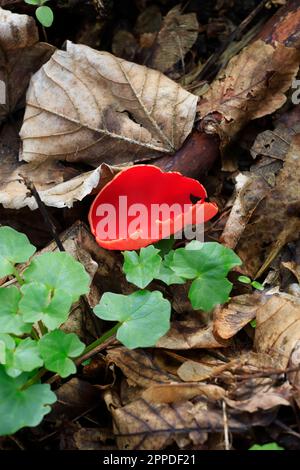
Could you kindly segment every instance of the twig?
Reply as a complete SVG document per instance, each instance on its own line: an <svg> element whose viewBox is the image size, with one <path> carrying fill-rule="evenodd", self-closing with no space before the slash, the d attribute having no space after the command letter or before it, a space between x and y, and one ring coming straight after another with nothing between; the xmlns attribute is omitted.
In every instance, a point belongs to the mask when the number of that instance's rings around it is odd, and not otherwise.
<svg viewBox="0 0 300 470"><path fill-rule="evenodd" d="M41 199L37 190L34 184L29 178L25 177L22 175L21 177L26 187L30 193L34 198L43 217L45 223L52 235L52 236L56 243L59 250L61 251L65 251L65 249L60 239L55 226L47 210L45 205Z"/></svg>
<svg viewBox="0 0 300 470"><path fill-rule="evenodd" d="M225 400L223 400L222 403L223 418L224 428L224 438L225 450L230 450L229 433L228 422L228 418L227 413Z"/></svg>
<svg viewBox="0 0 300 470"><path fill-rule="evenodd" d="M228 39L224 43L215 53L211 55L200 72L197 80L201 81L205 79L207 80L211 78L212 72L211 70L213 65L217 62L220 57L232 41L234 41L244 30L248 26L258 13L262 10L269 0L262 0L262 2L249 14L231 34Z"/></svg>

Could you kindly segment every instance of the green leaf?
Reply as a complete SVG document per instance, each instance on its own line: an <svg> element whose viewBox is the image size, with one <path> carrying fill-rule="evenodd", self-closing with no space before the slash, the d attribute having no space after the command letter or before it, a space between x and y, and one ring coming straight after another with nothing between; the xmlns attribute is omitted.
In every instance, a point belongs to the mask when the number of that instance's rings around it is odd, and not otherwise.
<svg viewBox="0 0 300 470"><path fill-rule="evenodd" d="M72 302L77 301L81 295L88 293L90 280L88 275L81 263L75 260L72 256L65 252L57 252L53 253L45 253L38 256L34 259L24 273L24 279L27 283L34 282L38 282L46 285L50 289L59 289L64 291L72 298Z"/></svg>
<svg viewBox="0 0 300 470"><path fill-rule="evenodd" d="M161 265L159 273L156 277L158 279L162 281L166 284L168 285L175 284L184 284L186 281L182 278L176 275L170 266L172 265L175 251L171 250L164 258L164 259Z"/></svg>
<svg viewBox="0 0 300 470"><path fill-rule="evenodd" d="M12 340L14 344L7 345L6 359L5 366L6 372L9 376L13 377L17 377L23 372L29 372L43 365L43 361L39 354L38 345L37 341L30 339L32 338L27 338L23 340L16 346L14 341Z"/></svg>
<svg viewBox="0 0 300 470"><path fill-rule="evenodd" d="M4 227L0 227L0 278L14 273L14 265L18 263L22 263L27 261L34 253L37 249L32 245L31 245L26 235L22 234L7 226L2 226Z"/></svg>
<svg viewBox="0 0 300 470"><path fill-rule="evenodd" d="M13 349L15 346L15 342L11 336L7 334L2 334L1 332L0 337L0 364L6 364L7 360L7 349Z"/></svg>
<svg viewBox="0 0 300 470"><path fill-rule="evenodd" d="M225 303L228 299L232 288L232 283L225 278L215 279L207 277L208 278L202 277L204 278L198 278L193 281L189 290L188 296L194 309L200 309L206 312L211 311L216 305Z"/></svg>
<svg viewBox="0 0 300 470"><path fill-rule="evenodd" d="M139 254L134 251L124 251L123 253L125 262L124 260L123 270L126 275L126 279L130 282L141 288L145 287L155 278L156 278L159 272L162 260L158 253L160 252L152 245L141 249Z"/></svg>
<svg viewBox="0 0 300 470"><path fill-rule="evenodd" d="M251 284L251 279L247 276L242 276L244 275L238 277L238 281L245 284Z"/></svg>
<svg viewBox="0 0 300 470"><path fill-rule="evenodd" d="M67 293L65 291L58 288L53 291L43 284L36 282L31 282L33 283L23 285L21 289L23 296L19 304L19 309L24 321L34 323L41 320L48 329L51 330L57 328L67 320L72 303L72 297Z"/></svg>
<svg viewBox="0 0 300 470"><path fill-rule="evenodd" d="M252 281L251 283L252 287L258 290L263 291L264 289L263 285L257 281Z"/></svg>
<svg viewBox="0 0 300 470"><path fill-rule="evenodd" d="M45 363L46 368L51 371L57 373L64 378L76 372L76 367L74 363L70 358L77 357L82 353L85 348L85 346L74 333L67 334L60 330L54 330L41 338L39 342L39 347L40 353Z"/></svg>
<svg viewBox="0 0 300 470"><path fill-rule="evenodd" d="M0 333L9 333L17 335L20 335L24 333L29 333L31 330L32 324L25 324L18 310L21 293L15 285L10 287L0 288Z"/></svg>
<svg viewBox="0 0 300 470"><path fill-rule="evenodd" d="M218 243L214 242L201 243L196 241L192 241L184 248L180 248L175 251L173 262L171 266L172 270L179 276L188 279L194 279L200 276L208 276L212 278L216 278L225 277L232 268L242 264L242 262L238 256L230 249Z"/></svg>
<svg viewBox="0 0 300 470"><path fill-rule="evenodd" d="M283 450L285 449L277 445L277 443L266 443L268 444L260 445L256 444L249 448L249 450L256 450L254 451L261 450Z"/></svg>
<svg viewBox="0 0 300 470"><path fill-rule="evenodd" d="M94 309L95 314L100 318L105 320L116 321L122 323L117 332L116 338L128 348L149 347L154 346L158 340L170 329L170 322L171 306L168 300L164 299L160 291L138 291L126 296L121 294L105 293L102 297L100 302Z"/></svg>
<svg viewBox="0 0 300 470"><path fill-rule="evenodd" d="M39 5L41 4L41 0L25 0L25 3L33 5Z"/></svg>
<svg viewBox="0 0 300 470"><path fill-rule="evenodd" d="M35 13L37 18L42 25L46 27L50 27L53 23L54 17L53 12L51 8L47 6L42 6L38 7Z"/></svg>
<svg viewBox="0 0 300 470"><path fill-rule="evenodd" d="M20 429L26 426L36 426L41 422L43 418L51 409L49 405L53 404L56 400L56 396L51 390L49 384L36 384L24 390L21 389L28 379L28 374L25 373L14 379L8 376L2 366L0 366L0 414L1 418L0 423L0 435L9 435L13 434Z"/></svg>
<svg viewBox="0 0 300 470"><path fill-rule="evenodd" d="M250 324L252 328L256 328L257 324L256 319L253 319L250 323Z"/></svg>

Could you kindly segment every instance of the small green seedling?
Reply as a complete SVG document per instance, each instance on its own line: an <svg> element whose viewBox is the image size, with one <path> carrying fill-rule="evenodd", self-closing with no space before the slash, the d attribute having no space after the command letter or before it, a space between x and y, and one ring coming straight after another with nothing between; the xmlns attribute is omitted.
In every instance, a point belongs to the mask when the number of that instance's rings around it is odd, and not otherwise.
<svg viewBox="0 0 300 470"><path fill-rule="evenodd" d="M216 242L201 243L197 241L192 241L183 248L169 251L162 259L157 250L151 245L146 248L142 248L139 255L134 252L124 252L125 263L123 267L127 280L133 283L139 287L145 287L154 279L159 279L168 285L175 284L182 284L192 280L189 290L188 296L194 309L200 309L207 312L212 310L217 305L226 302L232 289L232 284L227 278L228 272L234 267L242 264L240 258L230 249Z"/></svg>
<svg viewBox="0 0 300 470"><path fill-rule="evenodd" d="M128 348L152 347L170 329L171 303L157 290L144 290L155 278L168 285L189 283L189 298L194 308L210 312L216 305L228 301L232 285L226 277L232 268L241 264L239 257L231 250L217 243L190 242L186 247L172 250L170 243L163 248L150 245L139 252L125 251L123 269L128 281L141 289L127 295L108 292L104 293L99 303L94 309L95 315L104 320L116 322L112 328L86 347L74 333L65 333L61 328L68 318L72 305L89 292L90 279L83 266L66 252L42 253L30 260L36 250L26 236L9 227L0 227L0 278L13 277L16 283L0 286L0 435L12 434L24 426L36 426L50 410L50 406L57 400L49 385L40 382L46 372L52 372L64 378L76 373L75 359L82 356L82 361L86 360L89 352L115 334L117 339ZM27 263L27 267L20 272L18 263Z"/></svg>
<svg viewBox="0 0 300 470"><path fill-rule="evenodd" d="M49 0L25 0L26 3L29 4L37 6L37 8L35 12L36 17L41 24L41 25L45 27L49 27L53 24L54 18L53 12L51 8L45 5L45 3Z"/></svg>
<svg viewBox="0 0 300 470"><path fill-rule="evenodd" d="M243 275L238 277L238 281L245 284L251 285L254 289L258 290L263 291L264 289L263 285L257 281L252 280L247 276L246 276Z"/></svg>

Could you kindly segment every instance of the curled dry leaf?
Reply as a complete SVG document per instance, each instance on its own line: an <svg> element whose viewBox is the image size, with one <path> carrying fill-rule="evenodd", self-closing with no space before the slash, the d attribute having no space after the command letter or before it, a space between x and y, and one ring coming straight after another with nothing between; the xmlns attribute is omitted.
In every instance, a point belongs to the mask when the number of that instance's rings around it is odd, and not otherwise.
<svg viewBox="0 0 300 470"><path fill-rule="evenodd" d="M179 148L192 129L196 110L197 97L187 92L177 84L159 72L118 58L108 53L96 51L88 47L67 42L67 51L56 51L52 57L32 78L27 95L27 103L24 121L20 134L23 142L22 159L28 161L43 161L47 159L75 161L83 161L96 166L104 161L111 164L156 157L163 152L172 153Z"/></svg>
<svg viewBox="0 0 300 470"><path fill-rule="evenodd" d="M258 276L262 274L286 243L290 242L298 238L300 227L300 219L299 215L300 199L299 185L300 181L300 133L293 137L290 149L285 159L283 168L279 173L275 181L275 186L257 206L239 240L237 247L237 252L243 261L245 271L251 276Z"/></svg>
<svg viewBox="0 0 300 470"><path fill-rule="evenodd" d="M161 368L161 367L154 355L152 355L150 350L145 351L142 349L132 350L122 347L109 349L107 357L108 362L112 362L118 366L126 377L129 384L135 386L147 388L153 385L175 382L177 380L176 376Z"/></svg>
<svg viewBox="0 0 300 470"><path fill-rule="evenodd" d="M214 314L214 333L223 339L228 339L232 337L254 318L258 309L266 300L265 296L258 292L242 295L234 297L226 306L221 306L215 309Z"/></svg>
<svg viewBox="0 0 300 470"><path fill-rule="evenodd" d="M19 15L0 8L0 46L1 50L0 61L0 123L4 121L8 114L19 109L24 106L25 94L31 76L43 63L47 61L56 48L48 44L38 42L38 31L34 19L26 15Z"/></svg>
<svg viewBox="0 0 300 470"><path fill-rule="evenodd" d="M217 339L213 333L213 325L204 326L199 322L198 326L195 322L183 321L173 321L170 329L168 333L160 339L156 345L159 348L174 349L176 350L181 349L185 350L199 348L203 349L206 348L208 349L228 346L229 344L228 340Z"/></svg>
<svg viewBox="0 0 300 470"><path fill-rule="evenodd" d="M283 105L286 100L285 92L290 88L293 79L296 75L299 67L300 53L297 49L279 44L273 45L267 44L261 40L257 40L249 46L244 49L236 56L231 59L225 70L220 73L200 102L198 108L201 118L204 118L203 126L210 126L214 121L218 133L227 139L232 137L249 121L272 113Z"/></svg>
<svg viewBox="0 0 300 470"><path fill-rule="evenodd" d="M290 401L292 394L292 390L289 384L286 383L281 386L277 387L272 387L266 386L264 390L255 391L255 388L252 395L249 399L243 400L232 400L228 398L225 398L226 403L231 407L239 410L246 411L250 413L254 413L260 410L270 410L275 407L282 405L286 406L290 406Z"/></svg>
<svg viewBox="0 0 300 470"><path fill-rule="evenodd" d="M164 18L161 29L157 34L153 33L154 38L154 42L151 46L152 53L149 60L147 61L147 65L163 72L166 72L173 67L179 60L181 63L182 72L184 73L184 58L186 54L192 47L197 39L199 28L196 13L181 14L181 6L174 6ZM143 42L143 34L141 39Z"/></svg>
<svg viewBox="0 0 300 470"><path fill-rule="evenodd" d="M206 404L202 402L194 404L188 401L174 404L153 404L143 399L139 399L123 407L112 410L114 425L114 432L117 438L118 448L129 450L144 449L158 450L166 447L174 442L181 448L191 445L199 446L205 442L207 438L207 432L222 432L224 429L223 417L221 412L214 410L208 410ZM234 418L229 417L228 423L232 432L242 431L247 427Z"/></svg>
<svg viewBox="0 0 300 470"><path fill-rule="evenodd" d="M285 294L279 295L272 295L265 304L258 309L256 313L256 320L255 339L254 346L257 351L266 353L276 359L278 369L286 369L292 352L300 338L300 299L296 297Z"/></svg>
<svg viewBox="0 0 300 470"><path fill-rule="evenodd" d="M225 397L225 390L218 386L209 384L187 383L173 383L169 384L153 385L142 393L142 397L147 401L154 403L173 403L191 399L197 396L199 397L203 397L210 401L216 401Z"/></svg>

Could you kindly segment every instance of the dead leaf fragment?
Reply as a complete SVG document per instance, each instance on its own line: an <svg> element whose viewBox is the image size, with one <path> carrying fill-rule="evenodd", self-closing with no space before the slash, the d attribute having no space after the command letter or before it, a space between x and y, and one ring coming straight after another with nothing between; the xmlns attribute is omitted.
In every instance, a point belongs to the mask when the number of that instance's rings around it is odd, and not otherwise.
<svg viewBox="0 0 300 470"><path fill-rule="evenodd" d="M234 297L227 305L218 307L214 312L214 333L223 339L228 339L232 337L254 318L255 318L256 312L265 301L265 297L260 293L257 292L252 294L247 294Z"/></svg>
<svg viewBox="0 0 300 470"><path fill-rule="evenodd" d="M180 449L192 444L199 446L205 442L207 438L207 432L222 432L224 427L222 413L214 410L208 410L206 404L202 402L194 404L188 401L183 403L167 404L152 404L142 398L136 401L118 409L112 409L112 413L114 422L114 432L116 436L119 449L134 450L158 450L166 447L174 442L176 442ZM231 431L241 431L247 427L237 420L229 418L229 424Z"/></svg>
<svg viewBox="0 0 300 470"><path fill-rule="evenodd" d="M191 399L197 396L203 397L211 401L215 401L223 398L225 394L225 390L218 386L209 384L183 383L172 383L170 384L154 385L150 387L142 393L142 397L147 401L154 403L172 403Z"/></svg>
<svg viewBox="0 0 300 470"><path fill-rule="evenodd" d="M181 6L174 6L164 18L161 30L159 32L156 37L154 44L152 45L153 51L150 61L147 62L148 65L160 71L165 72L172 68L174 64L180 61L184 64L184 58L186 54L192 47L197 39L199 28L196 13L181 14Z"/></svg>
<svg viewBox="0 0 300 470"><path fill-rule="evenodd" d="M99 52L83 45L78 45L68 42L66 51L56 51L52 57L32 78L27 95L27 103L24 121L20 134L23 142L22 159L28 161L43 161L47 159L88 162L96 166L104 161L110 164L155 157L164 152L172 153L179 148L192 129L196 110L197 97L187 92L177 84L157 71L118 58L106 52Z"/></svg>
<svg viewBox="0 0 300 470"><path fill-rule="evenodd" d="M278 295L272 295L265 304L258 309L256 313L256 317L255 340L254 344L255 348L258 352L263 352L275 358L279 369L285 369L288 364L290 356L297 343L300 339L300 302L299 298L291 296L287 294L282 294Z"/></svg>
<svg viewBox="0 0 300 470"><path fill-rule="evenodd" d="M283 105L286 100L285 93L289 88L298 71L300 58L299 53L296 49L278 44L274 46L258 40L244 49L236 56L231 59L225 70L221 71L199 104L198 109L202 118L206 118L214 113L219 113L217 117L219 132L227 138L233 137L248 121L270 114Z"/></svg>

